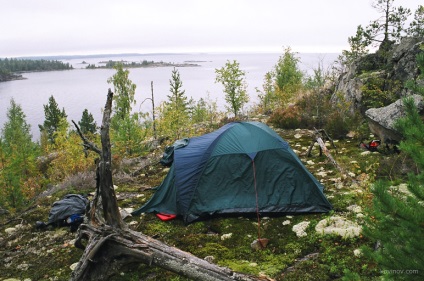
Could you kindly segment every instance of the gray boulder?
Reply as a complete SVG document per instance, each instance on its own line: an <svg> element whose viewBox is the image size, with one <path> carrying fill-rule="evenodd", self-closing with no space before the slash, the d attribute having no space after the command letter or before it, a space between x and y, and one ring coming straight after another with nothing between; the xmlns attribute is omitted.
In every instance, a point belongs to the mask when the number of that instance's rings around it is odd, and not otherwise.
<svg viewBox="0 0 424 281"><path fill-rule="evenodd" d="M402 135L395 129L394 125L396 120L404 116L404 108L402 99L400 99L395 102L385 107L377 108L373 108L369 109L365 112L371 132L379 137L383 143L389 143L398 142L402 139ZM412 95L411 97L413 98L415 103L420 111L424 111L424 104L423 97L419 95Z"/></svg>

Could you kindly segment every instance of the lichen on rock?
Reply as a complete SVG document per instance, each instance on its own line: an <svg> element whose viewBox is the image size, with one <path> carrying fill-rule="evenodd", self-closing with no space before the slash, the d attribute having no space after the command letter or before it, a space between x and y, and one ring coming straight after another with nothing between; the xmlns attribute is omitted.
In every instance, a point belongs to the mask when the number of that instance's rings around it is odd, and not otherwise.
<svg viewBox="0 0 424 281"><path fill-rule="evenodd" d="M362 230L362 227L356 223L339 216L335 216L319 221L315 228L316 232L324 235L327 234L335 234L343 237L344 238L350 238L354 237L359 236Z"/></svg>
<svg viewBox="0 0 424 281"><path fill-rule="evenodd" d="M307 236L306 230L310 223L309 221L305 221L300 223L299 223L293 226L292 229L296 234L297 237L302 237Z"/></svg>

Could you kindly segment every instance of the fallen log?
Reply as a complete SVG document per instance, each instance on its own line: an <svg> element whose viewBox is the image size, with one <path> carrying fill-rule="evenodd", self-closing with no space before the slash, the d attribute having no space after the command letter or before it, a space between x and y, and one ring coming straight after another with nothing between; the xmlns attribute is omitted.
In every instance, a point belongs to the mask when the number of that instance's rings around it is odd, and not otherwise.
<svg viewBox="0 0 424 281"><path fill-rule="evenodd" d="M89 242L85 249L84 254L80 262L82 264L73 271L71 280L106 280L119 272L118 269L125 265L133 263L143 263L152 266L158 266L186 277L195 280L260 280L259 278L234 272L230 269L212 264L200 258L194 256L177 248L169 246L162 242L137 232L130 230L118 230L108 226L96 227L85 224L80 227L78 235L79 239L85 237L89 237ZM81 247L81 241L77 240L76 246Z"/></svg>

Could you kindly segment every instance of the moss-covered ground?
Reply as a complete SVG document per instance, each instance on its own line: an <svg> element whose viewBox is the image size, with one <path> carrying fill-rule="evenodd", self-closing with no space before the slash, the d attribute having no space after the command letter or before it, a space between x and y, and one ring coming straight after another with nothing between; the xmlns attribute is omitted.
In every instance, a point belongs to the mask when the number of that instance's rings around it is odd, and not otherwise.
<svg viewBox="0 0 424 281"><path fill-rule="evenodd" d="M342 173L324 156L319 156L317 145L312 151L312 157L307 157L306 152L312 140L312 132L305 130L276 131L287 140L305 165L325 187L324 192L335 209L328 214L315 214L268 216L261 215L259 221L260 237L270 239L268 244L264 250L253 250L250 245L258 236L258 220L256 216L234 216L216 217L186 225L179 219L166 222L160 221L152 214L145 214L139 217L129 217L125 219L131 228L217 264L228 267L235 271L261 276L266 280L349 280L350 276L360 276L360 280L378 280L379 271L375 264L355 251L365 244L372 244L361 234L350 238L334 234L321 234L314 230L319 221L334 216L340 216L361 225L363 221L363 212L371 202L370 187L377 170L381 168L379 162L393 163L394 156L377 153L363 155L363 151L358 146L358 140L346 139L336 141L337 152L331 146L329 151L346 173ZM19 280L68 280L71 273L70 266L78 261L83 252L72 245L75 235L66 228L59 228L40 231L35 229L34 225L37 220L46 221L51 204L66 194L72 192L88 193L95 190L81 190L75 187L70 187L59 191L51 196L40 197L28 205L28 209L22 213L0 215L0 280L15 278ZM167 170L159 165L155 165L148 168L136 178L124 181L115 180L119 205L123 208L137 208L149 199L154 191L146 187L156 187L164 178ZM187 280L166 270L141 264L129 264L112 280ZM305 231L307 235L298 237L292 229L294 225L305 221L310 222ZM359 211L351 211L355 205L360 207Z"/></svg>

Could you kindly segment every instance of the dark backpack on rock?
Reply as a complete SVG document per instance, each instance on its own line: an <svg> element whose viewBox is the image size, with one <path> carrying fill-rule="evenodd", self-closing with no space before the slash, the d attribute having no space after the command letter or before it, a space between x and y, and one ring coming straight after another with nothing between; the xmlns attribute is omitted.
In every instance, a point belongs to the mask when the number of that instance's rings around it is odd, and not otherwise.
<svg viewBox="0 0 424 281"><path fill-rule="evenodd" d="M78 227L83 221L83 217L89 202L87 198L81 195L77 194L68 194L62 199L53 203L52 207L50 211L47 224L41 222L37 222L36 225L37 228L43 228L50 225L59 227L64 226L71 226L71 231L75 231Z"/></svg>

